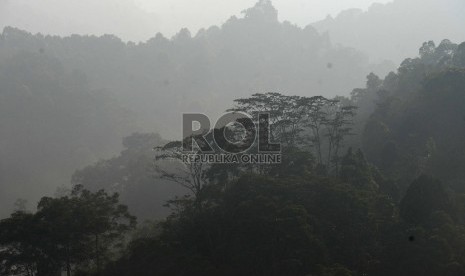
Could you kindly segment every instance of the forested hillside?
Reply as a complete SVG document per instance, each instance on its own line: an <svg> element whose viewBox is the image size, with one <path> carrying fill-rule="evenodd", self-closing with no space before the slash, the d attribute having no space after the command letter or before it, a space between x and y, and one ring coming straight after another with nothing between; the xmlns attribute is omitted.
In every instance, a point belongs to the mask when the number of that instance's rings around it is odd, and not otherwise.
<svg viewBox="0 0 465 276"><path fill-rule="evenodd" d="M176 199L170 202L174 212L149 235L137 235L120 259L107 265L105 275L229 275L460 275L464 273L464 189L463 173L464 109L464 44L456 45L445 39L439 46L429 41L420 48L420 58L406 59L395 73L391 73L383 80L372 74L368 76L367 88L354 90L350 99L299 98L273 94L263 94L236 101L238 109L281 105L277 110L276 135L285 146L283 163L278 166L253 167L213 166L207 168L202 188L192 197ZM296 133L288 120L286 131L282 132L280 122L286 122L287 118L295 118L292 122L304 130ZM316 113L323 116L320 135L314 133ZM330 159L319 157L321 151L326 156L331 150L331 141L333 150ZM331 108L317 109L322 101ZM349 112L355 105L358 111L357 115ZM358 145L367 153L366 157L362 150L351 148ZM301 113L302 107L310 107L308 112ZM342 147L339 154L335 151L340 142ZM303 139L288 139L292 134ZM169 145L162 150L171 150Z"/></svg>
<svg viewBox="0 0 465 276"><path fill-rule="evenodd" d="M350 98L337 98L290 96L274 93L257 94L234 100L233 109L252 113L270 108L274 115L270 129L272 136L281 141L283 158L281 164L204 164L186 163L183 172L176 154L181 143L171 142L154 150L150 146L164 143L154 134L136 134L124 139L125 149L119 157L101 162L76 173L74 179L75 188L71 194L55 198L42 198L36 214L18 210L11 217L0 222L0 242L7 250L1 252L4 268L1 272L7 275L36 268L39 276L63 270L78 275L386 275L463 275L465 262L463 249L465 245L463 161L464 119L463 109L465 44L456 45L445 39L439 46L427 41L421 48L419 57L405 60L398 69L383 80L373 74L369 74L366 88L354 89ZM154 210L154 183L170 183L184 189L186 196L174 197L167 202L172 214L158 222L145 222L134 232L135 223L126 206L118 204L120 198L145 219ZM76 233L56 220L62 217L65 222L79 213L80 224L89 226ZM29 235L36 233L29 229L40 229L46 239L39 243ZM69 250L57 255L63 245L70 243ZM121 225L113 229L111 221L121 221ZM100 189L121 193L110 196ZM92 210L78 204L88 204ZM101 225L96 229L89 225Z"/></svg>
<svg viewBox="0 0 465 276"><path fill-rule="evenodd" d="M320 34L313 27L301 28L277 20L277 12L268 0L261 0L241 18L233 17L221 27L212 27L192 36L186 28L170 39L159 34L145 43L125 43L113 35L63 37L35 35L13 28L6 28L0 36L0 275L11 276L126 276L141 275L182 276L186 275L213 276L365 276L457 276L465 274L465 46L444 38L439 44L429 40L419 45L418 55L405 59L394 71L387 73L388 65L372 66L360 51L332 44L327 34ZM181 121L183 112L242 115L207 131L199 118L199 129L182 136L179 131L197 124ZM207 162L199 158L207 154L232 157L279 155L279 162ZM401 5L396 1L386 7L390 9ZM409 11L395 8L400 14Z"/></svg>
<svg viewBox="0 0 465 276"><path fill-rule="evenodd" d="M346 10L333 18L329 16L323 20L310 24L322 33L327 32L333 43L353 47L365 53L373 60L390 60L397 63L416 54L416 47L425 41L432 40L438 43L445 38L457 41L465 41L465 35L461 29L465 22L464 12L465 6L462 0L445 0L441 1L431 0L395 0L389 3L383 4L375 3L366 11L355 9Z"/></svg>
<svg viewBox="0 0 465 276"><path fill-rule="evenodd" d="M0 217L8 214L17 198L28 199L33 204L42 194L53 194L58 187L68 185L72 172L101 158L108 158L121 149L121 137L137 130L135 115L120 105L108 91L91 89L84 72L66 69L58 59L41 53L20 51L13 53L2 52L0 66Z"/></svg>
<svg viewBox="0 0 465 276"><path fill-rule="evenodd" d="M57 186L68 185L72 172L98 160L116 155L121 148L121 139L135 131L156 132L167 138L175 138L180 135L181 113L193 111L217 115L227 109L235 98L266 91L279 91L286 94L335 96L348 94L352 88L362 85L365 75L374 69L382 73L389 69L382 66L370 66L363 54L353 49L333 46L327 36L321 35L311 26L303 29L286 22L279 22L276 10L269 1L260 1L256 6L245 11L242 18L233 17L220 27L214 26L193 35L185 28L170 40L159 33L145 43L125 43L113 35L99 37L74 35L69 37L35 35L10 27L5 28L0 36L0 88L2 124L0 168L1 174L0 189L13 186L1 194L3 208L11 208L15 198L23 198L33 202L39 198L31 195L54 192Z"/></svg>
<svg viewBox="0 0 465 276"><path fill-rule="evenodd" d="M364 151L369 159L389 175L404 183L403 188L414 178L423 173L432 174L447 182L456 190L462 192L464 188L462 164L465 156L463 140L465 136L465 111L464 107L465 77L464 73L465 63L465 44L458 45L444 39L437 47L432 41L424 43L420 50L420 58L406 59L399 68L397 73L391 73L381 82L376 83L367 89L355 91L355 97L361 97L365 94L372 94L371 99L375 100L374 112L367 121L362 137Z"/></svg>
<svg viewBox="0 0 465 276"><path fill-rule="evenodd" d="M193 35L185 28L172 38L157 34L145 43L125 43L115 36L109 35L101 37L75 35L63 38L51 36L33 35L16 29L6 28L0 40L0 52L7 53L25 51L35 53L40 52L44 55L58 59L66 69L84 71L92 88L110 90L127 108L139 114L139 118L146 130L155 130L170 138L180 133L170 125L180 122L178 111L196 111L215 114L223 112L234 98L265 91L279 91L290 94L335 96L348 94L352 88L361 86L366 75L373 70L383 75L393 68L382 65L370 65L361 51L341 46L334 46L326 35L321 35L312 27L300 28L288 22L279 22L277 10L267 1L261 1L256 6L245 11L242 18L232 17L221 27L213 26Z"/></svg>

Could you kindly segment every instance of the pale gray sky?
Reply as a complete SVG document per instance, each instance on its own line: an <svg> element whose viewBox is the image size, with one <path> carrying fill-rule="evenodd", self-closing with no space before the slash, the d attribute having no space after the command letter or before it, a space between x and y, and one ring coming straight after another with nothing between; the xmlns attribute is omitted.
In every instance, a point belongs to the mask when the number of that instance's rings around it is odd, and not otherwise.
<svg viewBox="0 0 465 276"><path fill-rule="evenodd" d="M139 0L135 0L138 5L148 11L155 13L160 20L160 26L164 33L172 34L183 27L187 27L195 32L197 30L203 27L220 24L226 20L232 15L240 15L241 11L254 5L258 0L171 0L167 1ZM287 20L301 26L305 26L311 23L325 18L329 14L335 17L340 11L351 8L357 8L366 9L374 3L385 3L392 2L392 0L273 0L274 6L278 9L280 20Z"/></svg>
<svg viewBox="0 0 465 276"><path fill-rule="evenodd" d="M100 35L106 33L116 34L125 40L145 40L153 36L157 32L161 32L169 37L176 33L180 28L187 27L195 34L202 27L223 24L231 15L240 15L242 10L253 6L258 0L116 0L0 0L0 28L10 25L36 33L67 35L72 33ZM273 2L280 15L280 20L287 20L302 26L324 18L329 14L334 15L345 9L352 8L359 8L366 9L374 2L383 3L392 2L389 0L274 0Z"/></svg>

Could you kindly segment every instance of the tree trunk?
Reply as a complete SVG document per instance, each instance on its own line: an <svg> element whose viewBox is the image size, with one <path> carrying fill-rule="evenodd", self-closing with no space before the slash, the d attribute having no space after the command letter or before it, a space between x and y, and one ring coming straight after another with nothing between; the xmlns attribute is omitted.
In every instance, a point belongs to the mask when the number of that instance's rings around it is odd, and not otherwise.
<svg viewBox="0 0 465 276"><path fill-rule="evenodd" d="M70 257L69 258L70 253L69 246L67 248L67 253L66 266L67 276L71 276L71 272Z"/></svg>
<svg viewBox="0 0 465 276"><path fill-rule="evenodd" d="M96 253L96 261L97 271L97 275L100 275L100 260L99 243L99 237L97 233L95 236L95 243L96 249L95 247Z"/></svg>

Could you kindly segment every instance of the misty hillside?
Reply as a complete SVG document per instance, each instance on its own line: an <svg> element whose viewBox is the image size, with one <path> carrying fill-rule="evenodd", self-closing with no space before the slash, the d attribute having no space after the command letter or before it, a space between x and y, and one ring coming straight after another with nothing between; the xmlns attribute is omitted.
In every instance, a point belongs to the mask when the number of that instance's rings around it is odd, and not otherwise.
<svg viewBox="0 0 465 276"><path fill-rule="evenodd" d="M329 17L324 20L310 24L320 32L328 32L331 40L336 43L355 48L365 53L373 60L390 60L397 63L409 57L416 56L416 47L425 41L432 40L438 43L443 39L449 39L453 41L465 41L465 35L462 29L465 24L465 3L461 0L446 0L442 1L432 0L395 0L391 3L383 4L373 4L367 12L357 9L343 11L335 18Z"/></svg>
<svg viewBox="0 0 465 276"><path fill-rule="evenodd" d="M420 49L420 56L404 60L397 69L383 79L373 74L368 75L366 87L354 89L350 98L338 98L341 110L357 106L353 119L342 120L342 129L348 127L354 132L341 135L345 149L330 160L321 160L318 153L320 146L326 151L332 133L322 128L326 135L305 137L305 130L315 128L314 124L298 124L304 131L290 133L303 139L291 144L282 133L275 129L282 143L284 160L280 165L210 165L198 175L204 180L203 185L192 197L176 198L168 202L173 209L170 217L157 224L143 225L121 257L107 264L104 275L258 275L321 275L326 276L391 275L460 276L465 272L464 236L465 186L463 169L465 150L463 142L465 138L465 43L456 44L444 39L439 45L427 41ZM313 115L302 115L301 108L316 103L298 97L267 93L236 100L239 105L265 107L277 105L278 124L285 123L291 126L285 115L289 112L292 118L299 118ZM97 167L87 169L87 187L92 189L101 169ZM330 112L317 113L331 120ZM125 196L138 194L129 190ZM136 187L142 182L133 180ZM162 150L169 150L169 142Z"/></svg>
<svg viewBox="0 0 465 276"><path fill-rule="evenodd" d="M96 36L87 33L60 37L63 30L89 28L102 33L125 30L121 36L143 36L152 26L154 18L138 8L136 1L81 1L0 0L0 23L16 21L19 25L5 27L0 35L0 276L353 276L465 276L465 37L463 33L465 6L460 0L395 0L387 5L375 4L368 11L350 10L304 28L280 20L271 0L263 0L219 26L212 26L195 34L184 28L171 38L159 33L143 43L128 42L115 34ZM341 10L340 1L320 0L316 8L332 7ZM35 27L56 30L57 35L35 34ZM133 19L135 26L117 22L121 15ZM39 26L27 25L48 16ZM215 128L206 132L208 119ZM82 15L91 13L83 26ZM194 1L184 0L185 9Z"/></svg>
<svg viewBox="0 0 465 276"><path fill-rule="evenodd" d="M333 46L327 36L321 35L312 27L302 29L287 22L278 22L277 12L269 1L261 1L254 7L247 10L242 18L233 17L220 27L212 27L193 35L185 28L169 40L160 33L145 43L136 44L123 42L115 36L107 35L102 37L84 36L58 37L34 35L11 28L5 29L2 36L0 52L13 52L24 51L36 53L40 51L46 56L57 58L67 70L78 70L85 73L92 88L110 90L125 107L138 113L141 124L148 131L156 130L165 136L172 137L180 132L171 124L179 124L180 112L195 110L209 114L218 114L224 111L235 97L262 91L279 91L301 95L320 95L331 96L349 94L350 88L362 85L366 74L372 71L383 75L392 69L390 64L370 65L364 54L356 50L340 46Z"/></svg>
<svg viewBox="0 0 465 276"><path fill-rule="evenodd" d="M0 35L0 88L2 123L1 133L0 188L15 186L0 194L3 208L10 208L17 197L35 201L40 190L50 194L59 186L68 185L72 172L98 160L116 155L121 148L121 139L135 131L156 132L167 138L177 138L180 133L181 113L193 111L216 115L225 111L236 98L264 91L279 91L286 94L335 96L348 95L352 88L361 86L367 74L373 70L383 76L390 68L390 64L370 65L366 56L357 50L340 46L334 46L326 35L321 35L312 27L300 28L289 23L278 21L278 12L269 1L260 1L256 6L246 10L241 18L233 17L220 27L214 26L193 35L185 28L169 40L160 33L145 43L126 43L111 34L99 37L74 35L67 37L35 35L12 27L6 27Z"/></svg>
<svg viewBox="0 0 465 276"><path fill-rule="evenodd" d="M278 12L269 1L260 1L253 7L246 10L241 18L233 17L220 27L213 26L194 35L185 28L171 39L159 34L144 43L126 43L111 34L99 37L74 35L67 37L35 35L8 26L0 36L0 60L3 81L0 83L3 109L1 147L2 153L0 170L4 172L1 176L3 188L14 184L14 188L1 193L3 208L9 208L16 199L21 197L34 201L39 190L51 193L59 186L67 185L73 172L101 159L116 155L121 148L121 139L135 131L156 132L167 138L177 138L180 133L181 113L193 111L216 115L228 109L232 100L258 92L272 91L305 96L322 96L348 95L353 88L363 86L366 75L373 71L382 77L393 67L390 63L371 65L366 55L355 49L334 45L328 36L320 34L312 27L300 28L289 23L278 21ZM420 44L411 46L416 50Z"/></svg>
<svg viewBox="0 0 465 276"><path fill-rule="evenodd" d="M121 148L121 137L136 130L134 115L122 106L108 93L91 89L84 74L77 71L65 70L58 59L39 53L21 52L15 53L2 52L0 66L0 216L9 210L16 199L21 198L32 200L38 199L37 195L44 192L52 194L58 187L69 183L70 176L76 169L102 158L111 156Z"/></svg>
<svg viewBox="0 0 465 276"><path fill-rule="evenodd" d="M70 1L45 0L39 1L16 0L0 0L0 28L2 29L7 26L13 25L18 28L27 30L34 33L48 30L50 34L65 35L70 33L83 34L87 34L89 30L93 30L94 34L117 34L126 40L130 40L137 41L142 40L149 36L158 29L160 23L156 15L148 13L140 9L133 1L129 0L107 1L103 0L95 1L90 0Z"/></svg>
<svg viewBox="0 0 465 276"><path fill-rule="evenodd" d="M374 90L378 91L377 95L373 95L376 105L372 114L367 120L362 137L364 151L368 159L392 178L398 179L403 189L416 177L423 173L432 174L447 183L453 189L461 193L465 190L464 171L461 167L465 162L465 146L463 142L465 138L465 43L458 45L447 40L443 40L438 46L431 42L425 43L420 49L420 57L407 59L401 63L397 73L391 73L381 82L364 91L359 91L355 94L360 96Z"/></svg>
<svg viewBox="0 0 465 276"><path fill-rule="evenodd" d="M282 145L283 161L279 164L202 164L185 177L182 173L166 174L167 178L152 178L157 166L151 146L163 142L157 134L134 134L123 140L125 148L118 157L103 161L77 172L73 177L74 190L68 195L41 199L37 213L17 211L7 219L0 221L0 244L15 249L18 243L30 246L0 253L6 260L5 272L17 271L15 264L24 269L30 264L41 265L38 275L67 270L69 275L121 275L194 275L205 276L255 275L326 276L392 275L459 276L465 272L465 222L464 165L465 75L465 43L456 44L444 39L439 45L427 41L420 49L420 56L404 60L397 69L383 79L373 74L368 75L365 87L353 89L350 97L335 98L287 96L277 93L262 93L234 100L237 109L274 108L276 119L270 130ZM178 187L192 187L192 193L169 200L170 215L160 221L141 223L136 230L134 214L140 219L158 218L156 204L167 185L159 183L169 180ZM162 157L179 148L179 143L169 142L159 149ZM130 235L132 240L121 250L114 250L123 236ZM44 231L45 242L34 239L37 231ZM307 118L321 118L321 128ZM71 241L73 246L67 251L61 248ZM192 179L199 179L199 185L190 186ZM31 252L37 256L22 262ZM117 222L105 227L106 219ZM105 192L119 191L120 195L110 195ZM301 131L292 132L294 123ZM170 162L176 162L176 157L169 157ZM282 124L289 128L282 133ZM127 205L118 205L119 199Z"/></svg>

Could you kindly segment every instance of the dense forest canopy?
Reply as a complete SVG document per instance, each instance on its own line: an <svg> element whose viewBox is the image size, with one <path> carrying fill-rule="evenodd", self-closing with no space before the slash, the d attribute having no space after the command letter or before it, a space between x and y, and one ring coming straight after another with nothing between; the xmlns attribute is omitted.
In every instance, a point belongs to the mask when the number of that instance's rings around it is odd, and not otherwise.
<svg viewBox="0 0 465 276"><path fill-rule="evenodd" d="M256 6L246 10L241 18L233 17L222 26L202 30L194 36L185 28L169 40L160 33L143 44L126 43L111 34L99 37L74 35L66 37L36 35L10 27L5 28L0 36L0 93L2 108L1 148L2 152L0 163L1 177L0 189L14 185L0 194L2 208L10 208L16 198L24 198L34 202L41 190L51 195L57 186L67 185L73 171L100 159L116 155L121 148L121 139L135 131L157 132L166 138L177 138L180 132L181 117L180 112L195 111L216 116L228 108L234 99L258 92L271 91L308 96L323 95L329 97L348 94L352 88L361 86L366 75L373 69L383 75L390 68L383 65L371 66L362 53L350 48L332 45L328 37L320 34L312 27L300 28L288 22L278 22L277 11L269 1L260 1Z"/></svg>
<svg viewBox="0 0 465 276"><path fill-rule="evenodd" d="M159 34L143 44L125 43L113 35L63 37L35 35L10 27L5 29L0 38L0 217L0 275L99 275L251 275L330 276L395 275L456 276L465 274L465 105L465 43L458 44L448 39L437 42L429 40L419 45L418 55L403 60L395 71L387 73L388 67L373 67L360 51L331 44L328 35L318 33L313 27L301 28L278 20L277 11L268 0L261 0L239 18L232 18L222 26L203 30L193 36L185 28L170 40ZM266 139L279 144L282 161L278 163L214 163L187 161L182 158L184 144L196 138L176 136L182 127L181 115L185 110L217 115L225 111L248 113L252 122L242 128L248 134L265 121ZM216 154L226 153L233 146L239 156L261 149L257 144L231 144L227 135L234 136L236 128L226 125L212 130L202 138ZM385 7L403 11L396 2ZM193 148L193 154L203 154L198 148ZM259 117L264 111L270 117Z"/></svg>
<svg viewBox="0 0 465 276"><path fill-rule="evenodd" d="M134 134L124 140L125 150L118 157L98 163L76 173L73 179L75 187L70 195L42 199L35 214L19 208L11 217L0 222L0 243L8 249L2 252L5 275L31 271L40 275L62 270L71 275L365 275L462 275L464 271L464 210L465 202L462 164L464 132L463 96L465 75L464 46L444 40L437 46L432 42L425 42L420 49L419 58L405 60L397 71L382 79L373 74L368 75L366 88L354 89L350 97L335 98L291 96L275 93L256 94L235 100L232 110L243 110L253 114L258 110L269 108L273 115L270 131L282 144L283 162L276 165L186 164L186 174L168 173L162 161L179 162L175 153L180 142L167 142L153 134ZM98 210L120 210L107 213L128 219L123 228L85 228L77 234L70 230L47 226L58 218L68 218L69 214L58 212L60 204L78 204L68 210L84 211L82 225L92 221L94 212L78 205L97 198L103 198L93 202ZM185 196L174 196L166 203L172 214L158 222L143 223L130 239L116 243L111 232L119 229L117 237L134 227L134 222L126 207L118 204L119 197L142 218L160 218L152 196L161 193L167 182L184 189ZM46 229L46 242L36 243L27 229ZM101 240L94 233L107 237L106 242L94 247L87 243ZM69 244L69 251L64 255L55 255L63 244ZM102 188L122 195L107 195ZM154 151L151 145L164 145ZM63 236L56 231L64 231L70 235ZM82 251L86 246L94 251ZM19 235L13 229L22 229Z"/></svg>
<svg viewBox="0 0 465 276"><path fill-rule="evenodd" d="M216 115L224 111L235 97L245 96L251 93L267 91L277 91L301 95L321 95L326 96L347 95L351 88L363 85L364 76L372 71L382 76L395 67L390 64L371 65L363 53L351 48L333 45L327 35L320 34L311 26L300 28L288 22L279 22L276 10L269 1L261 1L255 7L245 10L242 17L232 17L220 27L213 26L193 34L187 29L183 29L170 39L158 34L144 43L125 43L115 36L107 35L100 37L75 35L63 38L54 36L33 35L13 28L5 28L1 37L0 51L6 55L20 51L38 53L58 59L66 70L78 70L85 73L92 88L110 90L127 108L138 113L142 126L151 131L155 129L165 136L173 137L179 133L170 126L179 122L178 110L193 110ZM156 120L162 116L165 120Z"/></svg>
<svg viewBox="0 0 465 276"><path fill-rule="evenodd" d="M36 201L41 193L53 194L58 187L67 184L74 170L102 158L108 158L121 148L120 139L114 138L124 136L135 130L135 116L116 101L112 95L102 90L98 91L91 88L84 74L77 71L66 70L58 59L44 55L39 52L22 52L3 55L0 65L0 188L0 215L5 215L18 197Z"/></svg>

